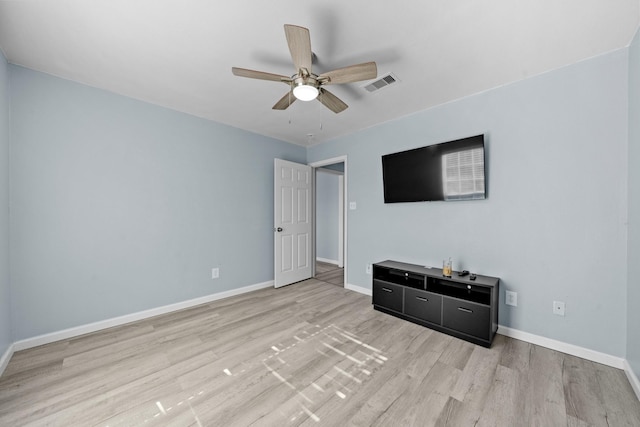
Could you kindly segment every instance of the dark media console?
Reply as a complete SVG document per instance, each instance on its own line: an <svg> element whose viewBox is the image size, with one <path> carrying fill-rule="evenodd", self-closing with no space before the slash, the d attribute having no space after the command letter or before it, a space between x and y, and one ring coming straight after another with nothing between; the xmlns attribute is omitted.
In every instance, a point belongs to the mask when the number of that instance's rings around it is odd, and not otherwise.
<svg viewBox="0 0 640 427"><path fill-rule="evenodd" d="M458 272L453 272L451 278L442 276L442 269L430 268L393 261L385 261L373 265L373 306L377 310L489 348L498 327L498 310L499 278L479 275L470 275L458 276Z"/></svg>

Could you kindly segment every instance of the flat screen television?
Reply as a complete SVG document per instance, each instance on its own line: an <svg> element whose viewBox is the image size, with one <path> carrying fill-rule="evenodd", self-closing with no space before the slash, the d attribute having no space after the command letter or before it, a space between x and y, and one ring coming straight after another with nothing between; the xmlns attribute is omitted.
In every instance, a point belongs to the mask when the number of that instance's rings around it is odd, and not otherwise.
<svg viewBox="0 0 640 427"><path fill-rule="evenodd" d="M384 199L385 203L433 201L477 200L486 198L484 141L484 134L395 153L382 156Z"/></svg>

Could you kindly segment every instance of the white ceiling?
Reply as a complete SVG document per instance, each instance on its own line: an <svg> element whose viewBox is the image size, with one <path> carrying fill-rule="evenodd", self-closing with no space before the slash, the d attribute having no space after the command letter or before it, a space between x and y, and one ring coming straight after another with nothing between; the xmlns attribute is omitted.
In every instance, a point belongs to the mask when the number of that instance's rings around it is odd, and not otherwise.
<svg viewBox="0 0 640 427"><path fill-rule="evenodd" d="M247 130L302 145L315 144L427 108L548 71L628 45L640 23L640 0L396 0L388 3L365 0L325 0L313 2L301 0L235 0L230 2L199 0L0 0L0 46L9 62ZM379 75L392 71L401 82L372 94L362 88L365 82L330 87L331 91L350 106L337 116L317 102L295 102L287 111L273 111L271 106L288 91L286 84L235 77L230 70L234 66L287 75L294 73L282 25L294 24L310 28L312 47L318 59L313 69L316 74L356 63L377 61Z"/></svg>

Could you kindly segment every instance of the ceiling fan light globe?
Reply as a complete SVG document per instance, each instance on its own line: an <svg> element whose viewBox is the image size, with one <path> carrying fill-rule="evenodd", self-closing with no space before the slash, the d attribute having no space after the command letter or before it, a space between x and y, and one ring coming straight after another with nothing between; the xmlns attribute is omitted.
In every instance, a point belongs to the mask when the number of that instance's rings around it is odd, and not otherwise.
<svg viewBox="0 0 640 427"><path fill-rule="evenodd" d="M311 101L317 98L319 91L316 87L309 85L300 85L293 88L293 94L298 100L303 101Z"/></svg>

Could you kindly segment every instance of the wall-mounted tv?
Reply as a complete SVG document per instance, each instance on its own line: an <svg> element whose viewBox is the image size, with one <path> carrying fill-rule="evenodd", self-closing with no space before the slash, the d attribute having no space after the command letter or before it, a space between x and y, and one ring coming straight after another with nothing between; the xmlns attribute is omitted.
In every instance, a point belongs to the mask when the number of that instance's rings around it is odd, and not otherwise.
<svg viewBox="0 0 640 427"><path fill-rule="evenodd" d="M382 156L382 161L384 192L384 203L434 201L474 200L486 198L484 141L484 134L471 137L390 154Z"/></svg>

